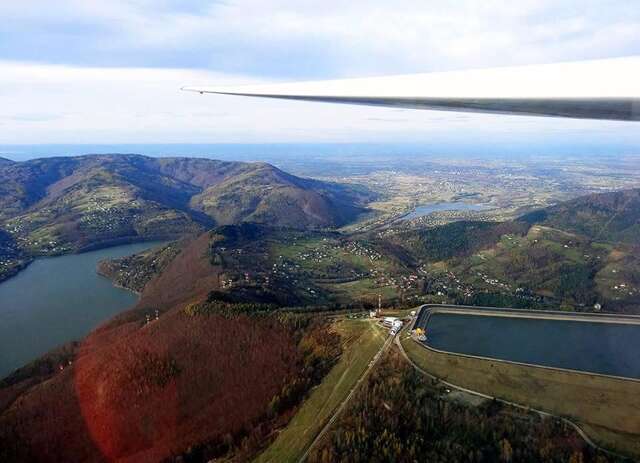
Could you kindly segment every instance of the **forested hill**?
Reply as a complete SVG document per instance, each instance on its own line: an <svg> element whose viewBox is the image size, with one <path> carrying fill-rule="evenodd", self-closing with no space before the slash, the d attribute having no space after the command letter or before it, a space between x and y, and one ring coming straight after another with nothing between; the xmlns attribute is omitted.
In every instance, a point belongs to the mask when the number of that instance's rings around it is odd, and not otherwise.
<svg viewBox="0 0 640 463"><path fill-rule="evenodd" d="M409 250L411 255L420 259L439 260L455 257L467 257L480 250L496 244L503 236L508 234L523 235L527 233L532 225L544 226L579 236L583 239L622 245L640 245L640 189L631 189L583 196L550 207L531 212L514 220L500 223L472 221L454 222L440 227L407 229L389 236L391 241Z"/></svg>
<svg viewBox="0 0 640 463"><path fill-rule="evenodd" d="M621 242L629 244L640 244L640 189L625 190L584 196L548 208L525 215L522 219L532 223L538 223L579 234L598 241L615 242Z"/></svg>
<svg viewBox="0 0 640 463"><path fill-rule="evenodd" d="M584 310L597 304L609 311L639 313L640 304L640 190L633 189L585 196L527 214L515 220L501 223L461 221L434 228L406 229L387 236L385 241L403 251L409 262L418 267L444 288L458 287L458 302L482 305L510 305L522 303L527 307L544 299L549 307Z"/></svg>
<svg viewBox="0 0 640 463"><path fill-rule="evenodd" d="M132 239L167 238L200 231L215 225L238 223L247 221L299 228L319 228L339 226L357 217L371 194L362 189L296 177L265 163L230 162L191 158L153 158L131 154L120 154L36 159L24 162L0 161L0 227L12 234L20 245L31 252L45 254L65 252Z"/></svg>

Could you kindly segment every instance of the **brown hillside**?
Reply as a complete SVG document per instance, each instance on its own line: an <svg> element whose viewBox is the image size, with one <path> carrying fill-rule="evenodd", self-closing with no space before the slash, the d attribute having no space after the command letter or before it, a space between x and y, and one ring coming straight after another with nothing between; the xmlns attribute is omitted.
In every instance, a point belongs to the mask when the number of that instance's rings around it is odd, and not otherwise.
<svg viewBox="0 0 640 463"><path fill-rule="evenodd" d="M294 337L279 323L269 318L253 319L245 315L232 319L219 316L188 316L181 310L173 309L158 320L145 325L135 322L116 328L119 333L117 342L109 342L105 336L89 336L83 344L73 365L20 397L0 418L0 430L14 434L3 445L15 445L10 454L14 462L32 458L41 461L158 461L197 443L220 439L226 434L236 434L263 415L270 401L296 373L299 358Z"/></svg>
<svg viewBox="0 0 640 463"><path fill-rule="evenodd" d="M148 283L138 305L94 331L72 350L73 354L58 360L64 368L8 380L0 393L0 461L91 462L113 461L134 462L160 461L196 447L213 456L224 454L232 446L237 447L243 435L252 435L252 443L241 450L250 454L277 423L282 421L308 388L315 384L330 365L335 336L328 333L326 325L319 323L300 331L302 325L274 315L253 315L215 309L184 310L217 288L219 268L211 265L208 250L210 234L206 233L186 246L158 278ZM308 347L318 345L317 351Z"/></svg>

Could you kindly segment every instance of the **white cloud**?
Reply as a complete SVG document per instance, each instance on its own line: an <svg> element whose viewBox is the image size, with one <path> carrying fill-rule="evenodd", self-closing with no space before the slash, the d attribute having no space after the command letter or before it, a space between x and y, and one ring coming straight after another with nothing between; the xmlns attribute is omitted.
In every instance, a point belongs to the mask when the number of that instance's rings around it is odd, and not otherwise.
<svg viewBox="0 0 640 463"><path fill-rule="evenodd" d="M2 2L0 14L5 20L4 27L13 30L6 37L22 38L11 45L19 49L51 38L46 48L57 57L53 61L100 65L100 61L116 64L169 67L174 65L275 76L300 77L321 77L397 73L561 61L639 54L640 48L636 31L640 29L640 7L626 0L520 0L516 2L501 0L354 0L347 2L340 0L266 0L188 1L113 0L106 2L79 0L30 0L27 8L19 2ZM64 40L75 31L86 39L77 43Z"/></svg>
<svg viewBox="0 0 640 463"><path fill-rule="evenodd" d="M624 124L581 121L557 121L477 115L464 116L418 111L395 112L390 109L242 99L186 94L176 90L184 84L235 84L263 79L287 80L388 74L561 61L639 54L640 7L627 0L394 0L324 0L227 0L217 1L195 0L30 0L0 2L0 17L4 20L0 37L0 119L3 143L82 142L116 142L331 141L424 140L458 131L484 133L535 133L539 136L564 130L597 133L628 130Z"/></svg>

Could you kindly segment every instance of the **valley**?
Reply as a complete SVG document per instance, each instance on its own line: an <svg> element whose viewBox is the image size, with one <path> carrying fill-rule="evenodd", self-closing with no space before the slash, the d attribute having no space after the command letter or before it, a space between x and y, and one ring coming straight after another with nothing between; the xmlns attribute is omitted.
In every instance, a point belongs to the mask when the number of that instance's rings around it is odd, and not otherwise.
<svg viewBox="0 0 640 463"><path fill-rule="evenodd" d="M327 161L283 158L276 161L279 165L296 173L329 180L365 184L382 196L370 206L383 214L375 223L388 222L390 218L398 218L412 211L418 205L445 202L463 202L488 205L492 209L477 213L462 213L455 215L455 219L504 221L516 217L522 213L592 193L637 188L640 184L640 155L611 156L585 155L563 155L493 156L474 154L445 156L436 154L404 154L393 155L369 155L351 156L346 161L335 156ZM428 220L434 224L441 225L448 222L443 216L442 220Z"/></svg>
<svg viewBox="0 0 640 463"><path fill-rule="evenodd" d="M93 270L140 297L80 339L76 338L10 373L0 383L0 459L167 461L207 461L218 457L234 461L296 461L304 455L310 461L329 461L341 453L353 423L366 423L367 431L357 439L359 451L377 446L370 439L394 426L396 413L381 413L373 422L361 415L362 407L401 409L415 427L427 418L403 407L394 397L418 391L419 401L437 422L455 423L455 432L483 445L483 456L516 454L533 458L541 448L553 462L575 457L598 462L618 461L585 444L578 435L553 417L543 421L526 413L468 399L459 404L436 382L425 382L406 369L386 330L367 315L381 305L384 314L406 316L409 308L430 302L580 312L640 313L638 287L640 190L632 188L579 195L577 189L532 189L526 199L500 181L493 184L504 193L464 190L484 176L449 183L411 184L403 173L376 184L377 175L310 179L294 176L267 164L117 155L36 162L26 167L8 163L12 188L2 216L4 261L15 267L43 256L73 253L129 241L142 241L139 252L96 261ZM397 435L386 433L385 447L404 454L452 451L446 433L408 449L399 443L407 438L401 428ZM629 438L616 434L605 439L607 445L629 452ZM366 395L369 388L390 391L388 400ZM483 431L488 426L502 429L500 438ZM161 238L164 244L149 249L144 243ZM80 303L70 303L76 309L93 310ZM454 373L442 367L439 378ZM59 446L61 436L75 436ZM597 190L596 182L583 188ZM0 286L17 281L24 273Z"/></svg>
<svg viewBox="0 0 640 463"><path fill-rule="evenodd" d="M64 254L144 240L172 239L198 234L213 226L246 221L298 228L321 228L341 226L365 211L364 203L374 195L364 188L295 177L265 163L228 162L188 158L153 158L137 155L98 155L73 157L36 159L22 162L8 162L0 165L0 244L0 281L16 273L36 256Z"/></svg>
<svg viewBox="0 0 640 463"><path fill-rule="evenodd" d="M0 370L0 463L640 463L640 3L628 0L447 1L143 0L0 1Z"/></svg>
<svg viewBox="0 0 640 463"><path fill-rule="evenodd" d="M537 212L506 222L457 221L438 227L405 227L348 234L344 232L282 229L256 224L219 227L212 232L209 250L211 261L221 266L220 287L227 292L289 306L356 307L367 308L376 306L379 300L386 306L435 302L588 311L601 310L626 313L639 313L640 301L635 269L638 264L637 237L626 227L634 227L636 206L628 200L639 197L638 189L620 193L605 194L597 198L614 198L618 206L600 210L599 214L618 215L621 224L610 222L607 237L617 233L629 237L623 241L594 240L598 232L584 235L550 226L559 216L545 217ZM141 271L129 266L127 271L146 273L143 259ZM589 219L585 210L584 221L595 219ZM566 216L574 214L573 208Z"/></svg>

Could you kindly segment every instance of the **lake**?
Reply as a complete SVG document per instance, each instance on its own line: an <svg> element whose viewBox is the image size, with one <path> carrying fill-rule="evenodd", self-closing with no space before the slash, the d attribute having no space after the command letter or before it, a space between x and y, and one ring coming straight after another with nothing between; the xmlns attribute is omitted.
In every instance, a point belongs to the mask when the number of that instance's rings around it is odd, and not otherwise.
<svg viewBox="0 0 640 463"><path fill-rule="evenodd" d="M511 361L640 379L640 325L526 318L514 318L494 316L445 313L433 313L427 322L427 345L436 349L457 353L473 355Z"/></svg>
<svg viewBox="0 0 640 463"><path fill-rule="evenodd" d="M404 220L409 220L428 215L434 212L445 211L479 211L489 209L490 206L483 204L476 204L461 202L438 202L418 206L410 213L401 218Z"/></svg>
<svg viewBox="0 0 640 463"><path fill-rule="evenodd" d="M96 265L100 260L125 256L159 245L163 242L145 242L118 246L80 254L38 259L17 275L0 284L0 378L50 350L69 341L80 339L99 324L136 303L137 295L129 291L114 287L109 280L96 274Z"/></svg>

